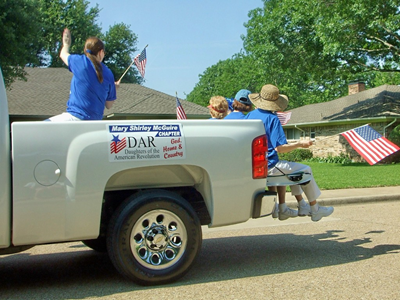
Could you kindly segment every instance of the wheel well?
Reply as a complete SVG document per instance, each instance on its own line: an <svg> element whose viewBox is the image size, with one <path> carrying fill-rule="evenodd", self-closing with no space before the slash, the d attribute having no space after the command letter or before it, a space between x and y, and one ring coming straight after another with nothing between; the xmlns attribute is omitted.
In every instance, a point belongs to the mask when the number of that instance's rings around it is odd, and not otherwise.
<svg viewBox="0 0 400 300"><path fill-rule="evenodd" d="M102 209L100 232L100 236L104 236L105 238L110 219L114 212L123 201L127 198L135 194L140 191L144 191L141 188L136 190L108 191L104 193ZM201 225L206 225L211 222L211 218L203 198L199 192L193 187L175 187L171 188L163 188L164 190L168 190L173 192L179 195L185 199L195 210L200 221Z"/></svg>

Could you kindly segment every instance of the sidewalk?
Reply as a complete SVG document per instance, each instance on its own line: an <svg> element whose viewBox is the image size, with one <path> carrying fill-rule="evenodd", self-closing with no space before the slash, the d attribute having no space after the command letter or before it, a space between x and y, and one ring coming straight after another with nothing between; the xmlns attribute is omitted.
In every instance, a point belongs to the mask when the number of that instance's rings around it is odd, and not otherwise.
<svg viewBox="0 0 400 300"><path fill-rule="evenodd" d="M372 202L383 201L389 201L400 200L400 186L395 186L393 187L362 188L347 189L333 190L321 190L321 196L317 200L319 204L326 206L331 206L347 204L358 203ZM297 206L297 202L294 197L290 193L286 193L286 202L290 207ZM305 196L303 193L303 197L307 200Z"/></svg>

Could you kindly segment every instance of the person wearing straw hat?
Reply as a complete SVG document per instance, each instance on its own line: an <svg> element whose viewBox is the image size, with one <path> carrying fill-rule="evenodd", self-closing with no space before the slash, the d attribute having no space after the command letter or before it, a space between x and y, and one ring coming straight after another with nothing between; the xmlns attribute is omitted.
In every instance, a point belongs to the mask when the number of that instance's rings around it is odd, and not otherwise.
<svg viewBox="0 0 400 300"><path fill-rule="evenodd" d="M211 117L210 119L212 119L216 120L225 118L229 111L229 108L227 100L222 96L214 96L210 98L208 106Z"/></svg>
<svg viewBox="0 0 400 300"><path fill-rule="evenodd" d="M299 148L307 148L312 145L311 141L302 140L292 144L288 144L281 124L276 114L277 111L284 111L288 104L288 96L279 94L279 89L271 83L263 86L260 93L249 94L249 99L257 108L246 115L245 119L262 119L266 132L268 144L268 175L274 175L289 174L297 172L305 172L311 174L311 180L307 183L301 186L297 185L290 186L293 195L300 195L304 192L310 205L311 215L312 221L318 221L323 217L331 215L334 211L334 207L325 207L317 205L317 199L321 193L319 188L315 181L309 166L294 162L284 161L279 160L278 153L286 153ZM282 200L279 196L279 214L284 218L294 217L298 215L298 211L291 209L286 206L284 195Z"/></svg>
<svg viewBox="0 0 400 300"><path fill-rule="evenodd" d="M248 96L248 95L252 93L250 91L245 89L240 89L237 93L232 103L232 107L233 111L227 115L224 119L242 119L246 118L244 112L250 112L252 109L252 104Z"/></svg>
<svg viewBox="0 0 400 300"><path fill-rule="evenodd" d="M65 28L63 33L62 42L62 48L60 54L62 60L73 74L69 98L66 112L56 116L50 117L47 121L67 121L90 120L100 120L103 118L104 108L110 109L116 99L116 87L113 74L110 69L102 63L105 55L105 49L104 44L98 37L91 37L86 40L83 55L70 54L69 49L71 45L71 34L68 28Z"/></svg>

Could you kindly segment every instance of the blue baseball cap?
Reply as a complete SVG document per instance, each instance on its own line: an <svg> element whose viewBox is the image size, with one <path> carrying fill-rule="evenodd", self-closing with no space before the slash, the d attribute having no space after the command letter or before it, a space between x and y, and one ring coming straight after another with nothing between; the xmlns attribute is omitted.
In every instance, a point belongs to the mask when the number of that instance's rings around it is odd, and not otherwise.
<svg viewBox="0 0 400 300"><path fill-rule="evenodd" d="M235 99L241 103L242 103L246 105L252 105L252 103L249 98L248 95L252 93L250 91L245 89L242 89L238 91L235 97Z"/></svg>

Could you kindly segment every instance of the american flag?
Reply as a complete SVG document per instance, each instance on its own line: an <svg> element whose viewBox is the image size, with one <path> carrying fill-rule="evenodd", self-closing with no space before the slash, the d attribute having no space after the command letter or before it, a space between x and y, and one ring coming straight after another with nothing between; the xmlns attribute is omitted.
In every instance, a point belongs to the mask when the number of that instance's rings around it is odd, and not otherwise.
<svg viewBox="0 0 400 300"><path fill-rule="evenodd" d="M119 136L114 136L113 134L113 138L111 143L110 144L110 153L118 153L123 149L126 147L126 137L125 137L121 140L119 140Z"/></svg>
<svg viewBox="0 0 400 300"><path fill-rule="evenodd" d="M291 113L293 112L277 112L277 115L281 123L281 125L283 125L288 124L286 123L290 120L291 116Z"/></svg>
<svg viewBox="0 0 400 300"><path fill-rule="evenodd" d="M177 115L177 119L180 120L187 119L186 115L182 106L177 96L176 98L176 103Z"/></svg>
<svg viewBox="0 0 400 300"><path fill-rule="evenodd" d="M142 77L143 78L144 78L145 72L145 68L147 60L146 55L146 48L144 48L143 51L134 58L134 62L138 69Z"/></svg>
<svg viewBox="0 0 400 300"><path fill-rule="evenodd" d="M341 133L355 150L371 165L376 163L400 149L399 147L382 136L368 125L365 125L342 133Z"/></svg>

